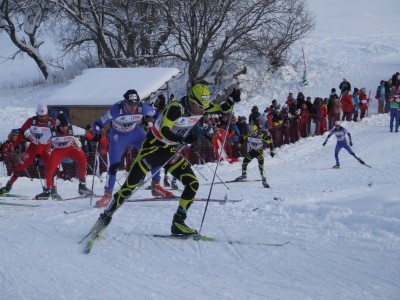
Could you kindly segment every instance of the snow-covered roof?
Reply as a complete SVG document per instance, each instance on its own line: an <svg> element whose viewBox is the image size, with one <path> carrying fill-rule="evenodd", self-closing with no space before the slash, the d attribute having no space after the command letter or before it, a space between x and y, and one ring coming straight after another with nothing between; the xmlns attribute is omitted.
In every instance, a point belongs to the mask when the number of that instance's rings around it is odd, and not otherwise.
<svg viewBox="0 0 400 300"><path fill-rule="evenodd" d="M179 73L179 70L175 68L148 68L144 67L142 68L105 68L84 70L82 75L76 77L66 86L55 91L55 93L43 101L49 105L86 105L95 106L110 105L119 100L123 99L122 95L129 89L136 89L140 97L143 99L149 96L160 88L168 81Z"/></svg>

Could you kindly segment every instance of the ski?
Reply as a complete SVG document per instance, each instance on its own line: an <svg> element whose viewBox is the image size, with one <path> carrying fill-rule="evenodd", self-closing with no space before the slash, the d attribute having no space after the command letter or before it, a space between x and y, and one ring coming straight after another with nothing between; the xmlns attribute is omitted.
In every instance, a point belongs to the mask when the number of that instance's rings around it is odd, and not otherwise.
<svg viewBox="0 0 400 300"><path fill-rule="evenodd" d="M259 179L255 179L251 180L252 179L246 180L239 180L235 179L233 180L229 180L224 182L218 181L220 182L214 182L214 184L221 184L242 182L258 182L263 180ZM204 185L209 185L212 183L204 183Z"/></svg>
<svg viewBox="0 0 400 300"><path fill-rule="evenodd" d="M95 194L90 196L85 195L81 195L73 197L65 198L58 200L56 201L61 201L76 200L92 198L100 198L104 196L102 195Z"/></svg>
<svg viewBox="0 0 400 300"><path fill-rule="evenodd" d="M179 197L175 196L177 197L167 198L159 197L131 199L126 200L126 202L162 202L175 201L179 200ZM242 199L212 199L200 198L196 198L192 201L199 202L208 202L206 201L212 202L216 202L221 204L230 203L234 203L242 201Z"/></svg>
<svg viewBox="0 0 400 300"><path fill-rule="evenodd" d="M206 236L202 235L182 235L184 234L179 235L175 235L169 234L171 235L165 234L166 235L160 234L154 234L153 237L165 238L178 239L186 240L188 239L192 239L196 241L201 241L199 240L206 241L212 241L215 240L211 237Z"/></svg>
<svg viewBox="0 0 400 300"><path fill-rule="evenodd" d="M30 200L33 198L30 196L25 195L13 194L7 194L0 196L0 198L4 197L5 198L18 198L22 200Z"/></svg>
<svg viewBox="0 0 400 300"><path fill-rule="evenodd" d="M221 242L225 242L232 245L232 244L249 245L269 246L280 247L286 245L290 243L290 241L279 243L262 243L264 242L251 243L239 241L231 240L221 240L213 238L213 237L201 235L182 235L162 234L153 234L152 237L175 239L185 240L192 239L196 241L206 241Z"/></svg>
<svg viewBox="0 0 400 300"><path fill-rule="evenodd" d="M0 202L0 205L18 206L27 207L38 207L42 205L40 204L28 204L16 203Z"/></svg>

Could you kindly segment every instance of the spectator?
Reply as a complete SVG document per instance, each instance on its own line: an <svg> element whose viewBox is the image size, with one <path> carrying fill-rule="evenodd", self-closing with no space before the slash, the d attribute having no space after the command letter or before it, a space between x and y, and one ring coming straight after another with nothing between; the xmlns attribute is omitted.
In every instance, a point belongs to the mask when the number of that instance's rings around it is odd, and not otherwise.
<svg viewBox="0 0 400 300"><path fill-rule="evenodd" d="M385 86L384 84L385 90L385 101L384 112L387 113L389 112L390 106L390 100L392 95L391 92L391 83L385 81Z"/></svg>
<svg viewBox="0 0 400 300"><path fill-rule="evenodd" d="M322 102L321 100L320 111L320 134L324 134L325 133L327 129L326 128L327 108L328 98L325 98Z"/></svg>
<svg viewBox="0 0 400 300"><path fill-rule="evenodd" d="M399 89L400 79L400 73L398 72L396 72L396 73L392 75L392 84L397 91Z"/></svg>
<svg viewBox="0 0 400 300"><path fill-rule="evenodd" d="M359 90L358 88L354 88L353 94L352 97L352 101L354 106L353 115L353 121L356 122L358 121L358 116L360 107L359 96Z"/></svg>
<svg viewBox="0 0 400 300"><path fill-rule="evenodd" d="M276 102L278 101L274 99L272 102L271 107L270 105L271 110L271 114L274 115L277 110L280 110L280 105Z"/></svg>
<svg viewBox="0 0 400 300"><path fill-rule="evenodd" d="M342 120L351 121L352 113L354 109L354 107L351 95L350 95L349 91L346 91L342 97L341 100L342 109L343 113Z"/></svg>
<svg viewBox="0 0 400 300"><path fill-rule="evenodd" d="M108 149L109 145L109 141L107 138L106 131L104 127L102 128L101 129L101 137L98 145L99 159L99 173L102 174L103 172L107 172L108 167L107 158Z"/></svg>
<svg viewBox="0 0 400 300"><path fill-rule="evenodd" d="M20 148L18 144L17 137L18 139L18 129L14 129L9 133L8 138L2 145L1 149L1 153L0 153L6 166L7 172L7 176L11 176L11 175L15 168L17 164L18 160L18 156L20 153Z"/></svg>
<svg viewBox="0 0 400 300"><path fill-rule="evenodd" d="M328 121L328 125L329 129L333 128L334 126L335 121L340 119L340 111L339 98L337 94L336 93L336 89L332 88L327 107Z"/></svg>
<svg viewBox="0 0 400 300"><path fill-rule="evenodd" d="M300 110L302 109L304 103L306 102L304 94L301 92L299 92L297 96L296 103L297 101L297 109Z"/></svg>
<svg viewBox="0 0 400 300"><path fill-rule="evenodd" d="M248 128L245 116L239 116L238 119L237 125L241 136L244 136L248 134Z"/></svg>
<svg viewBox="0 0 400 300"><path fill-rule="evenodd" d="M385 82L386 81L382 80L380 81L380 85L377 87L375 99L379 100L378 101L378 114L380 114L384 113L385 94Z"/></svg>
<svg viewBox="0 0 400 300"><path fill-rule="evenodd" d="M346 91L350 92L351 90L351 84L346 80L348 79L343 78L343 81L340 83L339 88L341 91L341 95L344 95Z"/></svg>
<svg viewBox="0 0 400 300"><path fill-rule="evenodd" d="M369 104L369 100L366 95L366 90L367 89L364 88L360 89L359 97L360 107L360 120L361 120L366 116L366 112L368 111Z"/></svg>
<svg viewBox="0 0 400 300"><path fill-rule="evenodd" d="M312 116L313 122L315 125L315 130L314 135L320 135L320 130L321 112L321 108L320 110L321 103L321 99L320 97L316 97L314 100L312 110Z"/></svg>
<svg viewBox="0 0 400 300"><path fill-rule="evenodd" d="M257 106L253 106L253 108L251 110L251 114L249 116L249 126L256 125L260 130L260 124L259 120L261 113L260 115L259 110Z"/></svg>
<svg viewBox="0 0 400 300"><path fill-rule="evenodd" d="M309 136L310 132L308 130L309 111L308 111L306 103L303 103L301 110L300 116L300 133L301 137L305 138Z"/></svg>
<svg viewBox="0 0 400 300"><path fill-rule="evenodd" d="M311 101L311 97L307 97L306 99L306 103L307 109L309 113L309 116L307 122L307 128L308 136L312 135L311 134L311 123L313 116L313 103Z"/></svg>
<svg viewBox="0 0 400 300"><path fill-rule="evenodd" d="M393 125L395 125L395 132L399 132L399 115L400 101L400 97L399 95L395 95L391 98L390 105L390 132L393 132Z"/></svg>

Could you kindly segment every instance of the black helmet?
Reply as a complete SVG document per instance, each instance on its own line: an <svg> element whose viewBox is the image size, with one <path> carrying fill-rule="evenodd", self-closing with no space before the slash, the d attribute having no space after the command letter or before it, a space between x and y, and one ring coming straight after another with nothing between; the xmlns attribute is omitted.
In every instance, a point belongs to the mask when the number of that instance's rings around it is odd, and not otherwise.
<svg viewBox="0 0 400 300"><path fill-rule="evenodd" d="M123 96L126 102L127 101L136 103L140 102L140 98L136 90L132 89L127 91L126 91L124 95Z"/></svg>
<svg viewBox="0 0 400 300"><path fill-rule="evenodd" d="M63 113L60 113L57 117L59 125L62 126L67 126L69 123L67 116Z"/></svg>

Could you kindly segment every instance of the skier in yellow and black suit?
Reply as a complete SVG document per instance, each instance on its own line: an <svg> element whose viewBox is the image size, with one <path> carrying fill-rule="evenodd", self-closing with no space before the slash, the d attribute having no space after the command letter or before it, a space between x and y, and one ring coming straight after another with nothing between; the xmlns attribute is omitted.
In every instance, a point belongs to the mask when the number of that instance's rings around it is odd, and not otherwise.
<svg viewBox="0 0 400 300"><path fill-rule="evenodd" d="M247 177L247 167L249 163L250 163L252 159L257 158L259 170L262 178L262 183L265 188L269 188L270 187L266 180L264 173L264 151L268 146L270 149L270 154L273 158L275 154L273 145L271 141L270 137L261 132L256 125L252 125L251 133L244 138L244 141L247 141L248 151L243 161L242 166L242 175L235 179L238 181L245 180ZM241 145L238 145L239 150Z"/></svg>
<svg viewBox="0 0 400 300"><path fill-rule="evenodd" d="M184 185L184 189L179 201L179 205L177 211L174 215L171 228L171 233L175 235L181 234L188 235L198 234L196 230L192 229L185 224L186 213L192 203L200 184L190 166L184 158L180 156L173 158L176 153L183 144L193 142L188 140L189 132L205 113L210 113L219 112L226 113L231 111L235 102L240 102L240 90L234 89L226 101L220 104L214 104L210 102L210 92L207 86L202 84L195 84L188 94L179 101L175 101L168 104L147 135L132 166L124 184L114 195L108 206L99 218L94 226L99 236L111 221L112 214L117 210L139 185L141 181L153 166L161 166L170 160L168 171Z"/></svg>

